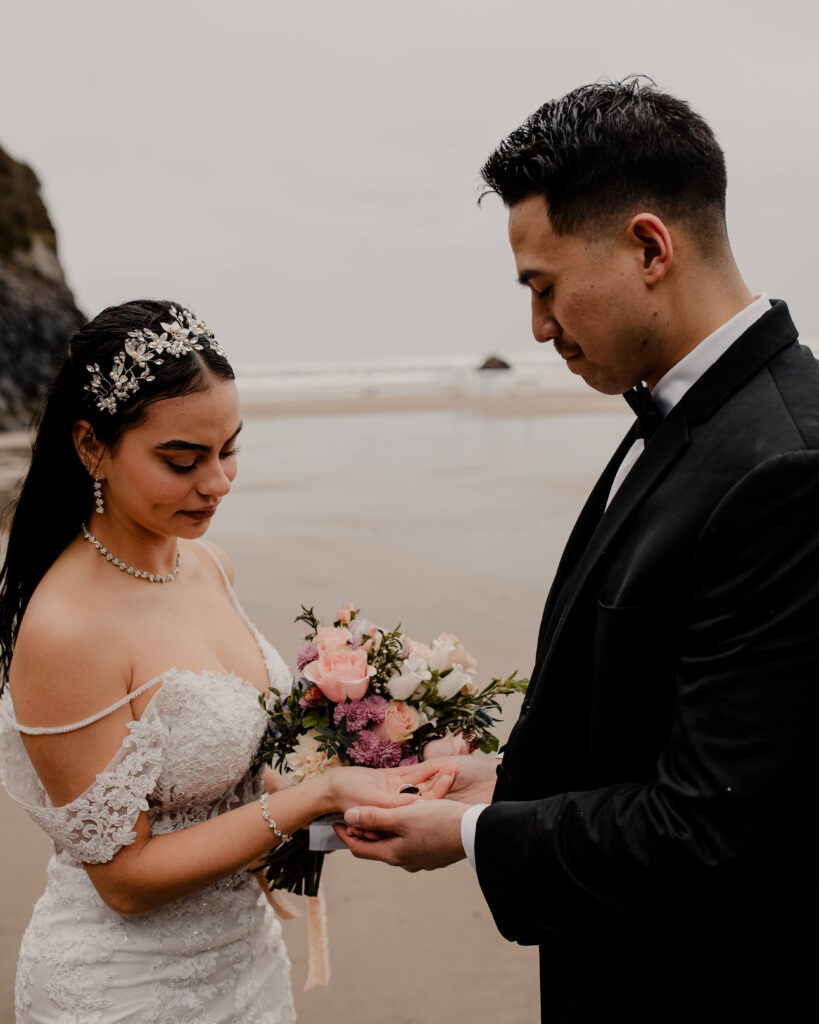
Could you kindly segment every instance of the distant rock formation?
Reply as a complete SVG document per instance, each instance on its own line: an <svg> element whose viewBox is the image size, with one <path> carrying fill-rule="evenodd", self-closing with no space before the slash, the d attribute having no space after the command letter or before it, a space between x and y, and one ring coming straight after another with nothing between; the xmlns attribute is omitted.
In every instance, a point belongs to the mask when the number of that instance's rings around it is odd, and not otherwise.
<svg viewBox="0 0 819 1024"><path fill-rule="evenodd" d="M30 167L11 158L0 147L0 430L22 425L27 422L64 356L69 335L84 320L66 283L57 255L56 235L41 197L39 181Z"/></svg>
<svg viewBox="0 0 819 1024"><path fill-rule="evenodd" d="M511 365L506 361L500 357L493 355L487 358L479 368L481 370L506 370L511 369Z"/></svg>

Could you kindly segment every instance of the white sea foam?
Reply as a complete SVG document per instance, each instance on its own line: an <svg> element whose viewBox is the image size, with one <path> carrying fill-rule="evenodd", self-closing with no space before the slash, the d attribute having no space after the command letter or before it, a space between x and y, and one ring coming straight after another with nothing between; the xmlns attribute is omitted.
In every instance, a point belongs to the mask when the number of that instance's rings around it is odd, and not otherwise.
<svg viewBox="0 0 819 1024"><path fill-rule="evenodd" d="M239 390L243 397L250 398L354 396L371 394L400 395L432 395L453 391L470 394L485 393L502 394L533 390L571 392L584 388L583 381L569 372L560 358L551 349L537 349L501 356L511 365L509 370L480 370L478 361L471 356L445 355L434 357L400 357L391 359L306 363L289 362L275 365L245 364L236 367Z"/></svg>

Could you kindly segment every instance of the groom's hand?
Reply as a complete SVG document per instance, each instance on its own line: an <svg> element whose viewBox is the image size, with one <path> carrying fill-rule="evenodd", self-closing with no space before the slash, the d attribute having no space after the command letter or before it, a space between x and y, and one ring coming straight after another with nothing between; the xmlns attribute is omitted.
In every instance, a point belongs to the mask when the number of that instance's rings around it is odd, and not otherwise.
<svg viewBox="0 0 819 1024"><path fill-rule="evenodd" d="M357 858L376 860L413 872L443 867L465 857L460 830L461 820L469 805L449 800L420 800L410 805L396 808L362 807L348 809L345 815L346 825L336 824L335 829L340 838ZM361 833L380 834L378 839L364 838Z"/></svg>

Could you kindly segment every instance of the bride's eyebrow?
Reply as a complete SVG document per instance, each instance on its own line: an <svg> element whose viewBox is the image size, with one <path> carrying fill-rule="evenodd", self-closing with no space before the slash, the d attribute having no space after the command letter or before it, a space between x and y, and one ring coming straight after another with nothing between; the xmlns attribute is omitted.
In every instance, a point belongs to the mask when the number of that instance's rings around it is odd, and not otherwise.
<svg viewBox="0 0 819 1024"><path fill-rule="evenodd" d="M162 451L193 451L207 453L211 452L211 446L196 443L180 439L173 439L168 441L159 443L155 446L155 450ZM243 423L240 423L235 432L224 443L221 447L223 448L232 443L236 438L243 427Z"/></svg>

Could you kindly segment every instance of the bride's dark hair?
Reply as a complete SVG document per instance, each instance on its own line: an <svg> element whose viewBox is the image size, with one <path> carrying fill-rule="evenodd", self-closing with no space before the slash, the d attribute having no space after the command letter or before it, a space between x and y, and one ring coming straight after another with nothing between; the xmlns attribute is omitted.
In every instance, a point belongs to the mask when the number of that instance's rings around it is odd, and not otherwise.
<svg viewBox="0 0 819 1024"><path fill-rule="evenodd" d="M70 338L67 357L48 393L33 446L31 463L16 502L9 509L12 513L6 557L0 576L0 693L5 684L20 623L33 592L48 569L78 532L91 511L94 482L75 451L71 429L79 419L89 422L98 441L112 449L124 432L141 421L148 406L157 401L207 389L210 377L233 379L234 373L226 358L203 342L201 349L177 356L165 355L162 365L150 364L151 379L140 379L137 392L116 404L115 413L98 409L95 396L85 388L91 381L89 366L99 365L104 378L110 374L115 356L123 351L128 331L147 329L161 336L172 306L182 310L181 304L154 300L138 300L107 308Z"/></svg>

